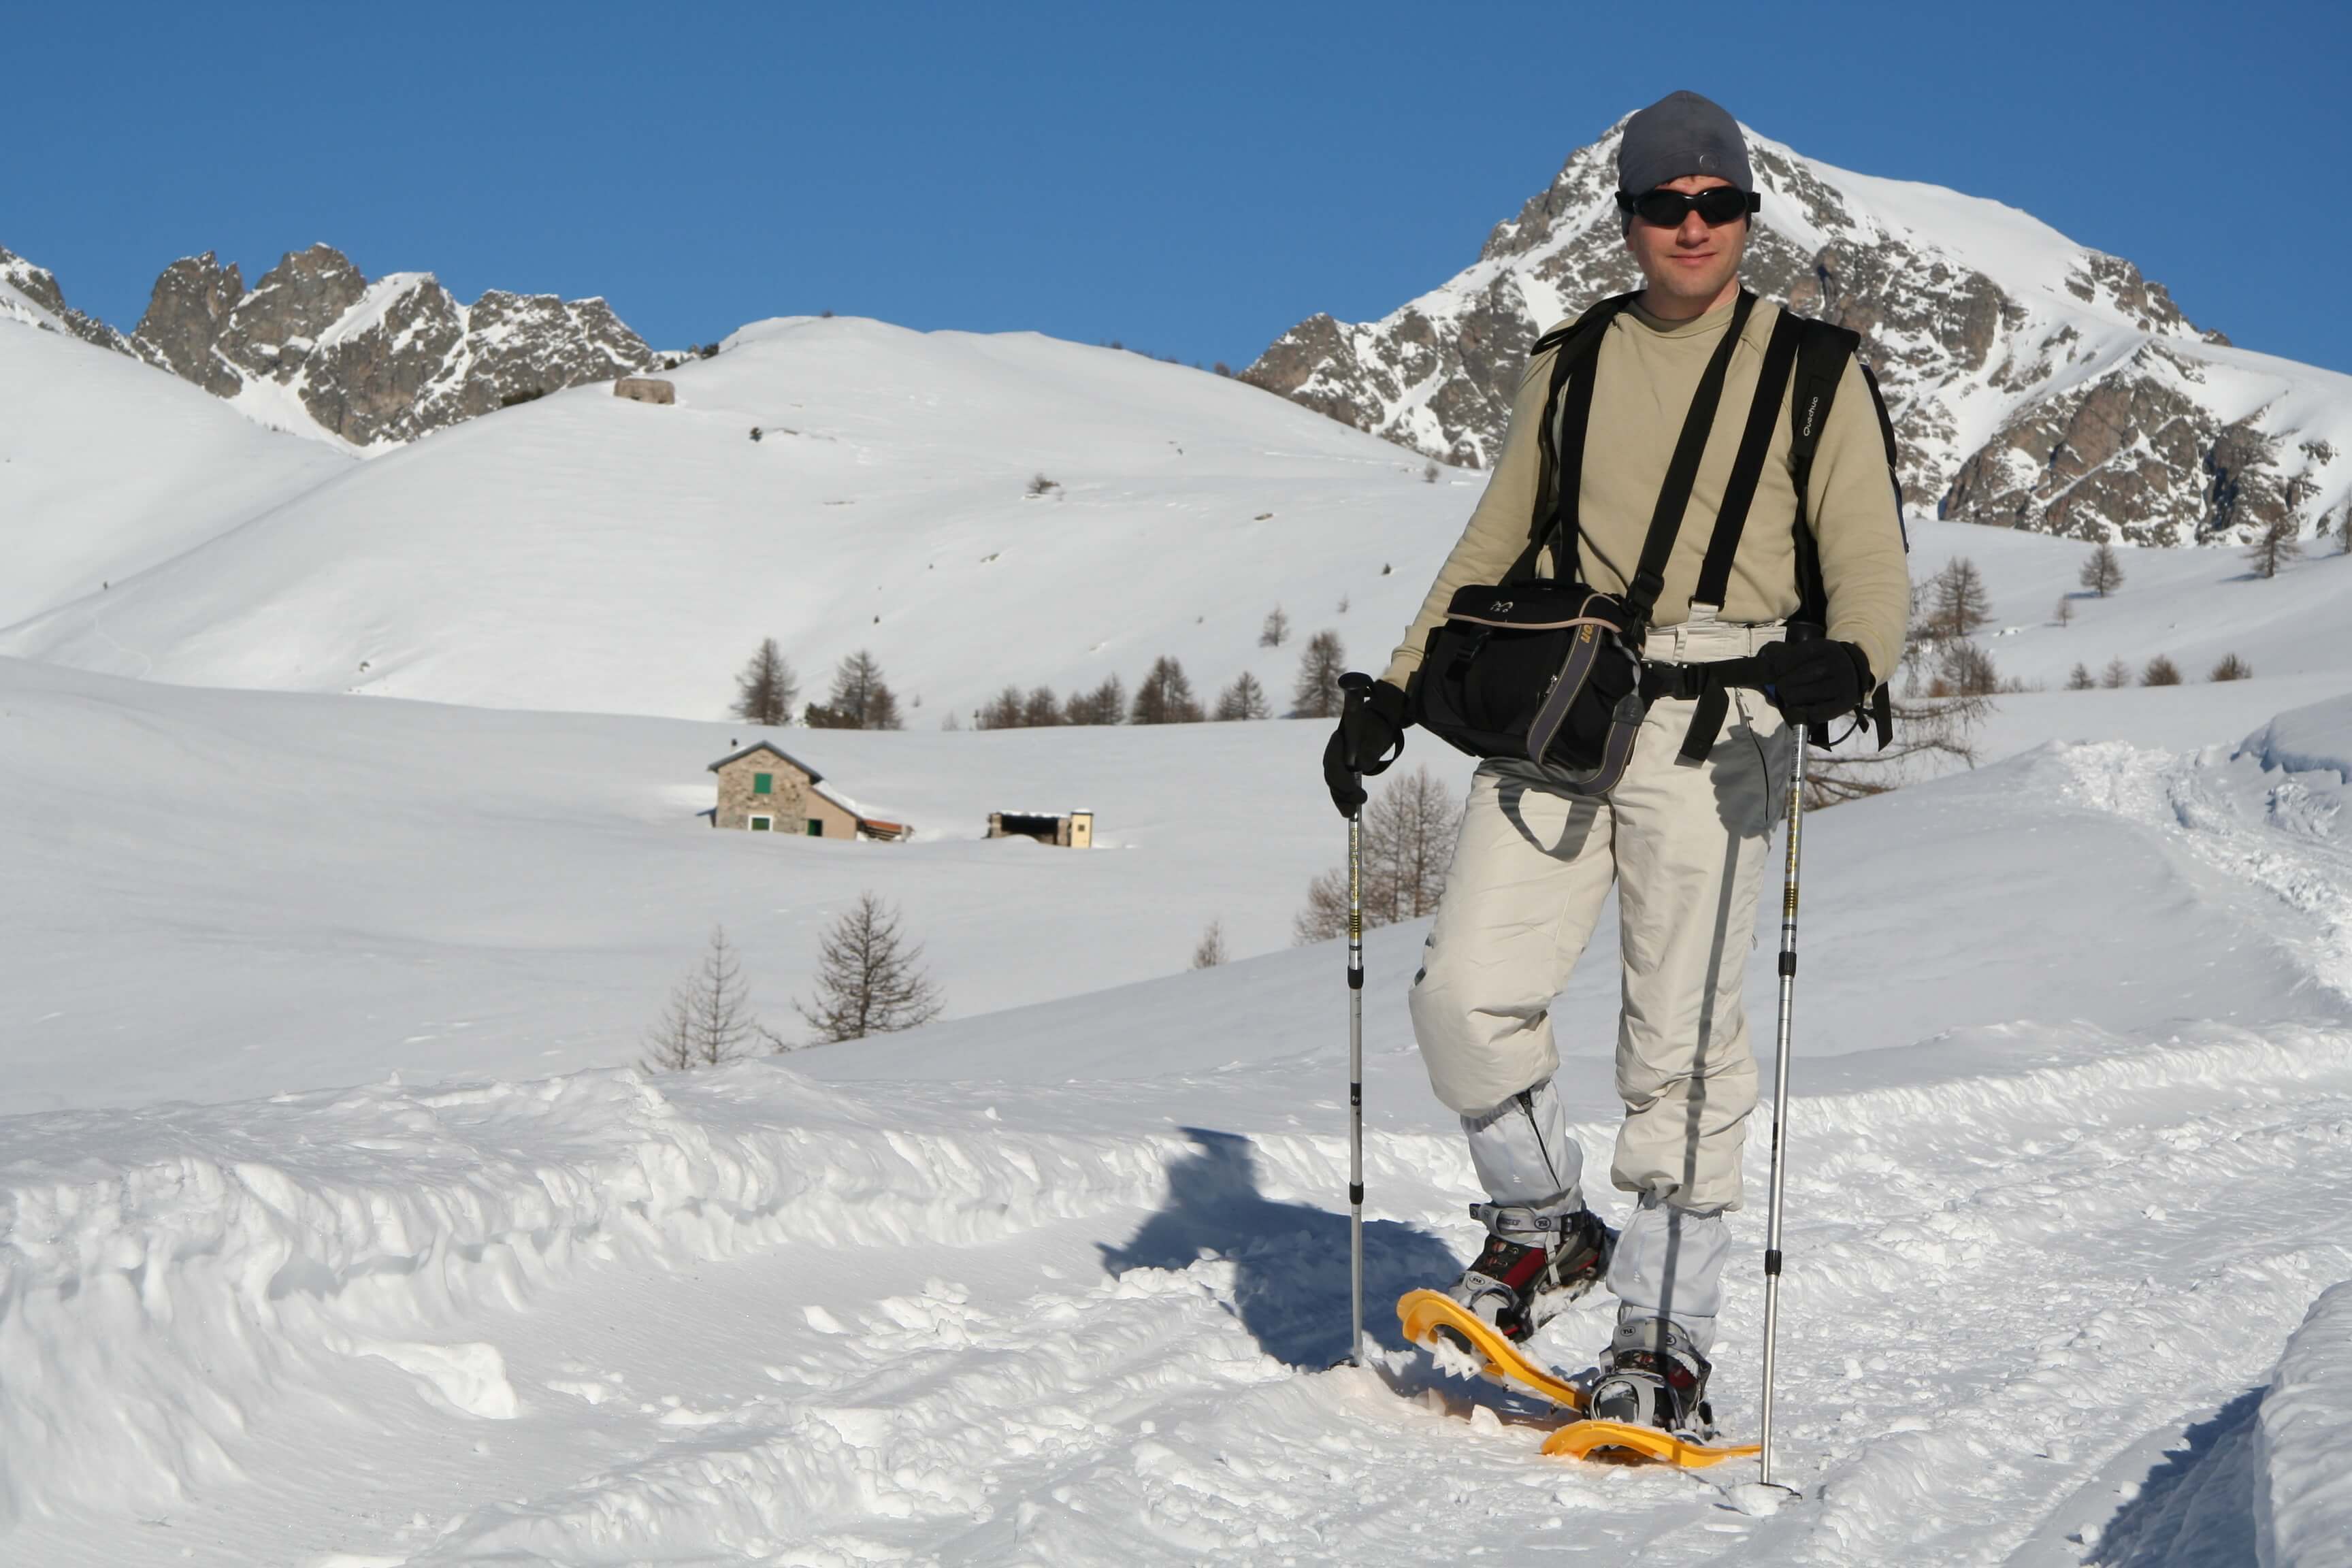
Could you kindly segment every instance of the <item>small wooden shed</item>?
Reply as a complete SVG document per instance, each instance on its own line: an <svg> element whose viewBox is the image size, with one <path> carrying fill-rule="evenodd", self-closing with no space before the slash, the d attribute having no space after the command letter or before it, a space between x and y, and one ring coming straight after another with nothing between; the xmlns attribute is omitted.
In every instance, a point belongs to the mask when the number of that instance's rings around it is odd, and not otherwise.
<svg viewBox="0 0 2352 1568"><path fill-rule="evenodd" d="M743 747L709 765L717 776L717 799L711 820L715 827L841 839L862 838L898 840L910 836L910 826L869 816L853 802L824 784L822 775L764 739Z"/></svg>
<svg viewBox="0 0 2352 1568"><path fill-rule="evenodd" d="M674 405L676 399L675 384L667 379L624 375L614 382L614 396L647 404Z"/></svg>
<svg viewBox="0 0 2352 1568"><path fill-rule="evenodd" d="M1073 810L1060 813L999 812L989 815L987 837L1024 837L1053 847L1091 847L1094 823L1091 810Z"/></svg>

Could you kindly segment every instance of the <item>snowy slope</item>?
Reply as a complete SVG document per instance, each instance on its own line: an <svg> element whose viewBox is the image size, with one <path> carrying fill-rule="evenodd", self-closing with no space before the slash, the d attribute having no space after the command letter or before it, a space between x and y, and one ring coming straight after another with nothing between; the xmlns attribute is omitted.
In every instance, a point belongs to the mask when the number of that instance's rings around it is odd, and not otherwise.
<svg viewBox="0 0 2352 1568"><path fill-rule="evenodd" d="M259 1102L18 1117L1 1128L0 1436L10 1561L441 1564L470 1562L1421 1563L1488 1554L1659 1562L2146 1563L2191 1524L2216 1561L2245 1561L2256 1533L2254 1414L2293 1446L2262 1394L2300 1323L2282 1386L2329 1421L2340 1412L2305 1308L2352 1268L2352 1184L2338 1156L2352 1113L2352 895L2337 822L2351 711L2342 700L2197 755L2103 743L2051 750L1824 816L1808 835L1807 1041L1796 1089L1781 1463L1809 1495L1775 1511L1728 1478L1577 1468L1539 1458L1537 1411L1437 1374L1374 1314L1382 1352L1370 1373L1326 1373L1344 1310L1342 989L1328 947L938 1026L886 1045L655 1080L628 1072L323 1091ZM1452 1269L1471 1243L1466 1160L1410 1054L1399 1001L1417 930L1376 932L1370 959L1372 1300ZM1581 981L1561 1005L1580 1135L1606 1146L1608 987ZM1757 1293L1743 1264L1723 1328L1719 1409L1752 1424ZM398 705L131 689L162 704L403 710ZM1589 1307L1546 1331L1550 1354L1589 1355L1601 1324ZM1923 1031L1927 1016L1966 990L1983 1024ZM2316 1519L2309 1487L2273 1499L2273 1519ZM1735 1226L1750 1259L1762 1218L1753 1200ZM2332 1561L2273 1529L2288 1563ZM1069 738L955 735L940 747Z"/></svg>
<svg viewBox="0 0 2352 1568"><path fill-rule="evenodd" d="M1179 655L1204 697L1247 668L1284 700L1306 636L1329 626L1366 661L1386 656L1475 494L1468 480L1423 483L1420 461L1244 384L1128 354L1027 335L919 334L866 321L794 319L746 329L718 358L680 366L673 408L620 401L604 386L580 387L463 426L344 473L337 481L175 561L0 636L0 650L95 669L193 684L377 693L490 706L723 716L737 670L764 636L777 637L816 699L835 659L870 647L919 728L977 707L1007 681L1067 689L1118 674L1131 689L1159 654ZM1297 627L1287 647L1259 648L1259 625L1279 603ZM1061 487L1034 499L1026 490L1040 472Z"/></svg>
<svg viewBox="0 0 2352 1568"><path fill-rule="evenodd" d="M0 578L0 623L12 622L84 596L182 553L248 518L341 474L352 464L312 443L261 430L200 392L119 354L34 324L27 302L22 315L0 311L0 540L9 568Z"/></svg>

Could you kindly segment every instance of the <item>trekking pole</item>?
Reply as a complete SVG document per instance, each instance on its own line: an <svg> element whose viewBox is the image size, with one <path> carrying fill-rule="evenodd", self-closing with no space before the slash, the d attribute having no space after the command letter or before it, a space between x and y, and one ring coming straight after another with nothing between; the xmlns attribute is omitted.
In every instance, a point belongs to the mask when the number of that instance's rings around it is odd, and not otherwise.
<svg viewBox="0 0 2352 1568"><path fill-rule="evenodd" d="M1760 1436L1760 1481L1769 1487L1772 1482L1772 1441L1778 1298L1782 1256L1780 1251L1784 1179L1784 1142L1789 1100L1798 912L1801 837L1808 750L1805 726L1791 723L1796 742L1788 784L1785 877L1779 969L1779 994L1767 1242L1764 1261L1765 1280Z"/></svg>
<svg viewBox="0 0 2352 1568"><path fill-rule="evenodd" d="M1349 998L1349 1164L1351 1336L1348 1359L1350 1365L1362 1365L1363 1309L1362 1021L1362 883L1361 807L1360 804L1349 816L1349 897L1347 974ZM1360 701L1372 683L1370 675L1349 671L1339 679L1347 700Z"/></svg>

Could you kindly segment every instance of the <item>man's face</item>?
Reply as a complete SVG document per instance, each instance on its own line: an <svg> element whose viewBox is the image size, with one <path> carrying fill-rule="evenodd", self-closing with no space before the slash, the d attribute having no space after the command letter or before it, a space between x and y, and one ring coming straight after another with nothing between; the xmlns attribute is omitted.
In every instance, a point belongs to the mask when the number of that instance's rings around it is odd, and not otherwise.
<svg viewBox="0 0 2352 1568"><path fill-rule="evenodd" d="M1746 217L1711 228L1696 212L1686 214L1678 226L1655 226L1634 215L1626 234L1627 244L1650 289L1671 300L1704 309L1724 296L1738 273L1750 227ZM1664 189L1691 193L1731 184L1717 175L1687 175L1667 182Z"/></svg>

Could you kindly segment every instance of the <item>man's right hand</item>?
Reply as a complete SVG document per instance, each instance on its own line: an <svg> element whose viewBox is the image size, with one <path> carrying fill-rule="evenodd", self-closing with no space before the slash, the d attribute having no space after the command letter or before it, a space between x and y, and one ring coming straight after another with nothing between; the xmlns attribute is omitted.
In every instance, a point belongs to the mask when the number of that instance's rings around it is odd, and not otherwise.
<svg viewBox="0 0 2352 1568"><path fill-rule="evenodd" d="M1384 771L1402 752L1408 705L1405 691L1382 680L1348 692L1336 728L1325 750L1323 769L1333 802L1342 816L1352 816L1368 799L1360 779Z"/></svg>

